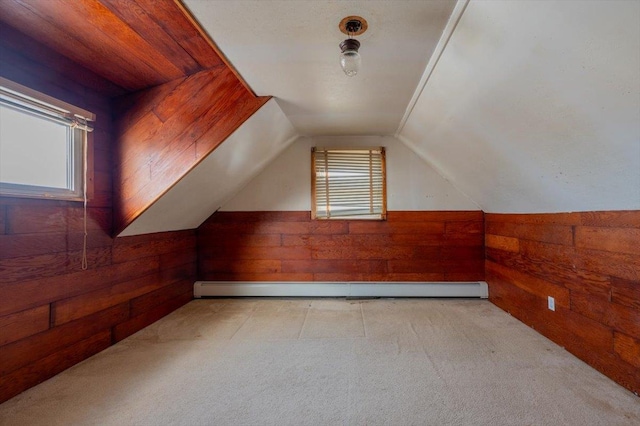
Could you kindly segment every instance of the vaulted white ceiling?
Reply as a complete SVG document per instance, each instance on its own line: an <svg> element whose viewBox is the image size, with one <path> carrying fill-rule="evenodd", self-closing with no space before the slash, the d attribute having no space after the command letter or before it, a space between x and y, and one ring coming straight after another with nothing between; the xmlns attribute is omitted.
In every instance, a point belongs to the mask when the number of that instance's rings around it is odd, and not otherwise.
<svg viewBox="0 0 640 426"><path fill-rule="evenodd" d="M204 1L200 0L186 0L185 4L231 62L258 95L274 96L300 135L389 135L396 131L428 61L455 6L455 0L424 1L388 0L335 1L243 0ZM356 38L361 42L362 70L354 78L346 77L339 65L339 43L347 38L338 28L340 21L351 14L361 16L369 23L368 31Z"/></svg>
<svg viewBox="0 0 640 426"><path fill-rule="evenodd" d="M394 135L452 185L487 212L544 212L640 209L640 1L490 0L430 1L219 1L185 0L188 7L258 95L274 95L278 104L269 106L277 121L257 119L243 126L248 137L234 135L226 155L232 155L234 146L267 143L262 158L275 158L291 139L264 141L270 134L326 136L339 135ZM345 77L338 64L338 43L345 37L337 30L340 19L351 14L364 16L371 28L362 37L363 70L354 78ZM207 196L216 199L215 209L244 187L250 177L245 174L237 182L219 187L214 179L201 186L188 187L189 177L175 187L186 194L206 187ZM182 202L180 211L191 212L191 202L203 207L198 197L185 198L175 197L159 206ZM140 218L169 226L170 220L158 219L164 210L154 206ZM198 214L183 221L184 226L197 226L212 210L197 208ZM191 172L203 179L214 169ZM259 168L251 168L252 176L268 165L261 162ZM140 229L166 230L140 225ZM134 222L130 231L140 233Z"/></svg>

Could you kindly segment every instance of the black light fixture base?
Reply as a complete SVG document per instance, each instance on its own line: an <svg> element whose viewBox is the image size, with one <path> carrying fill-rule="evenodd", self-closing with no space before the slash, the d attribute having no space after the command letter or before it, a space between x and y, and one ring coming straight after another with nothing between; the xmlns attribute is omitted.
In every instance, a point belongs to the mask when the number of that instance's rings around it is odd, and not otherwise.
<svg viewBox="0 0 640 426"><path fill-rule="evenodd" d="M354 39L347 39L342 42L341 42L339 46L342 52L344 52L348 50L354 50L357 52L360 46L360 42L358 40Z"/></svg>

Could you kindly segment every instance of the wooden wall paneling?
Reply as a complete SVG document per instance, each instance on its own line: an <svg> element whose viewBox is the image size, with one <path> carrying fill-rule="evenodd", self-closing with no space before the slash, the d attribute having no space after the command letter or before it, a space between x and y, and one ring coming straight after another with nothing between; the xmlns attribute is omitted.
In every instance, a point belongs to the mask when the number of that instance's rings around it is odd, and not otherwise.
<svg viewBox="0 0 640 426"><path fill-rule="evenodd" d="M490 300L630 390L640 392L640 377L636 360L640 335L640 258L637 248L640 225L640 211L513 215L486 214L486 280L489 284ZM547 309L546 296L556 297L556 312ZM574 238L568 238L568 229L572 232Z"/></svg>
<svg viewBox="0 0 640 426"><path fill-rule="evenodd" d="M98 290L89 293L85 293L74 297L57 301L52 304L52 325L57 326L89 315L94 313L130 300L131 299L152 291L162 286L160 279L159 272L143 277L129 280Z"/></svg>
<svg viewBox="0 0 640 426"><path fill-rule="evenodd" d="M630 228L635 229L640 228L640 216L637 210L629 210L625 211L590 211L578 213L579 218L572 223L578 223L583 226L610 227Z"/></svg>
<svg viewBox="0 0 640 426"><path fill-rule="evenodd" d="M625 361L639 369L640 369L640 340L619 332L614 332L614 352Z"/></svg>
<svg viewBox="0 0 640 426"><path fill-rule="evenodd" d="M575 246L579 248L601 250L616 253L626 253L640 255L640 226L638 229L630 228L610 228L583 226L577 226L575 234Z"/></svg>
<svg viewBox="0 0 640 426"><path fill-rule="evenodd" d="M2 205L0 205L0 235L4 235L6 232L6 210L7 212L6 206Z"/></svg>
<svg viewBox="0 0 640 426"><path fill-rule="evenodd" d="M187 303L193 299L193 287L191 286L187 291L160 304L155 306L141 314L133 317L126 321L118 324L113 329L113 336L114 342L118 342L153 323Z"/></svg>
<svg viewBox="0 0 640 426"><path fill-rule="evenodd" d="M200 278L213 280L346 281L455 281L464 280L475 281L484 279L484 241L482 212L389 212L387 221L349 221L311 220L309 212L217 212L198 228L198 248Z"/></svg>
<svg viewBox="0 0 640 426"><path fill-rule="evenodd" d="M231 134L254 113L262 107L270 98L265 96L253 98L243 98L235 101L231 109L235 111L234 116L227 113L221 113L215 116L216 125L212 127L196 141L196 157L200 161L216 148Z"/></svg>
<svg viewBox="0 0 640 426"><path fill-rule="evenodd" d="M137 0L133 1L115 0L60 0L54 1L6 0L0 13L0 21L17 28L52 50L129 91L135 91L156 85L206 69L224 65L215 47L185 14L182 7L172 0Z"/></svg>
<svg viewBox="0 0 640 426"><path fill-rule="evenodd" d="M128 26L136 29L136 32L160 54L165 58L170 58L174 66L180 70L183 75L189 75L204 69L176 40L163 27L170 25L176 21L176 15L172 16L171 19L157 21L155 10L150 2L141 2L117 0L100 0L101 3L123 22Z"/></svg>
<svg viewBox="0 0 640 426"><path fill-rule="evenodd" d="M0 401L4 401L18 394L24 390L36 385L87 358L105 349L111 345L111 334L109 329L101 332L97 333L86 339L52 354L9 374L5 376L0 376Z"/></svg>
<svg viewBox="0 0 640 426"><path fill-rule="evenodd" d="M219 51L215 48L215 44L208 38L200 27L188 14L179 1L135 0L138 4L146 10L151 10L153 17L189 55L197 61L203 69L209 69L223 64ZM231 64L226 64L229 68Z"/></svg>
<svg viewBox="0 0 640 426"><path fill-rule="evenodd" d="M0 51L11 51L11 67L7 68L4 61L0 63L0 74L6 76L7 69L23 71L27 77L17 82L77 105L97 112L96 130L93 135L95 172L94 177L95 195L89 200L88 219L88 270L81 270L83 238L83 203L63 201L0 197L0 328L0 402L5 400L104 348L115 340L114 327L126 323L128 331L137 331L136 326L161 317L190 300L197 267L195 231L169 232L114 240L111 236L112 213L113 131L110 101L103 91L114 86L96 75L74 64L78 72L66 76L55 68L51 69L45 60L61 56L39 45L28 57L10 50L26 44L18 38L4 39L0 40ZM85 75L92 77L83 81Z"/></svg>
<svg viewBox="0 0 640 426"><path fill-rule="evenodd" d="M49 327L50 305L45 305L0 317L0 346L5 345L12 342L48 329Z"/></svg>
<svg viewBox="0 0 640 426"><path fill-rule="evenodd" d="M142 83L136 75L137 71L145 72L123 63L121 67L122 59L118 62L118 66L97 66L106 63L105 58L109 58L112 52L106 50L99 44L89 46L76 38L75 30L71 32L57 25L52 19L47 17L48 10L39 11L38 6L60 7L58 2L32 2L28 4L10 0L4 3L1 10L0 19L7 25L13 25L22 29L38 42L46 45L53 50L68 58L72 61L81 64L115 84L128 90L134 90L140 88ZM148 71L142 76L148 78L150 72ZM153 83L157 84L159 80L154 79ZM87 36L94 32L90 31Z"/></svg>
<svg viewBox="0 0 640 426"><path fill-rule="evenodd" d="M194 280L182 280L167 286L131 299L130 304L130 314L131 318L137 317L147 312L151 311L158 306L168 303L177 298L181 298L186 294L193 293Z"/></svg>
<svg viewBox="0 0 640 426"><path fill-rule="evenodd" d="M640 311L640 281L634 281L624 280L617 277L611 277L611 301L618 304L633 308Z"/></svg>
<svg viewBox="0 0 640 426"><path fill-rule="evenodd" d="M78 92L75 88L79 86L84 86L99 95L108 97L121 95L125 92L124 88L101 76L81 66L67 57L44 46L25 34L15 29L13 21L9 20L0 26L0 33L2 40L0 44L0 55L3 59L0 63L0 68L4 77L40 91L44 91L42 85L46 83L49 94L71 103L75 103L67 97ZM2 11L0 11L0 20L4 19L5 13L9 11L5 7L8 3L4 1ZM47 64L46 69L41 67L42 62Z"/></svg>
<svg viewBox="0 0 640 426"><path fill-rule="evenodd" d="M126 320L129 314L129 308L126 302L59 327L55 327L4 346L0 352L0 376L4 376L22 367L35 363L41 358L46 357L102 331L108 331L115 325Z"/></svg>
<svg viewBox="0 0 640 426"><path fill-rule="evenodd" d="M640 339L640 311L629 307L581 293L576 291L571 293L571 310L607 326L616 331L623 332L635 338Z"/></svg>
<svg viewBox="0 0 640 426"><path fill-rule="evenodd" d="M115 104L125 106L118 118L118 153L116 157L118 172L116 179L116 233L121 231L209 153L225 139L269 98L255 98L241 85L231 71L226 68L219 67L212 70L206 70L175 82L170 82L159 88L150 89L146 93L133 95L133 99L122 98ZM200 153L196 143L207 139L207 151ZM248 111L238 111L238 105L250 105ZM214 127L217 139L212 139L211 131Z"/></svg>
<svg viewBox="0 0 640 426"><path fill-rule="evenodd" d="M136 277L147 275L159 269L159 260L147 258L103 267L91 268L86 271L81 271L79 267L75 271L67 273L63 270L55 270L51 275L35 277L31 279L13 283L3 282L0 286L0 299L4 301L0 306L0 315L7 314L43 304L55 300L59 300L88 292Z"/></svg>

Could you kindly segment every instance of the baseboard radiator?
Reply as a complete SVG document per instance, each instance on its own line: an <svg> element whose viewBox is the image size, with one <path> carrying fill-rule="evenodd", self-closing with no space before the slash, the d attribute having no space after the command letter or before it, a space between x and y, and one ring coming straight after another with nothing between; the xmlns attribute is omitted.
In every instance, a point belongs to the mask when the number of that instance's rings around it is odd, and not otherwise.
<svg viewBox="0 0 640 426"><path fill-rule="evenodd" d="M211 297L351 297L449 297L472 298L488 298L488 287L485 281L473 282L273 282L197 281L194 285L194 298Z"/></svg>

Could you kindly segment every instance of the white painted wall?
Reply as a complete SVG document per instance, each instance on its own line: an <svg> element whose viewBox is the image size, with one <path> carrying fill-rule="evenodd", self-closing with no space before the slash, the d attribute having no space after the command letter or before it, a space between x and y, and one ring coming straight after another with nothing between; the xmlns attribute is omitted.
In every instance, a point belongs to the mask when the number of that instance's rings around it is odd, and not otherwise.
<svg viewBox="0 0 640 426"><path fill-rule="evenodd" d="M567 211L640 209L640 1L478 1L472 0L468 6L399 136L407 145L429 161L447 178L488 212L556 212Z"/></svg>
<svg viewBox="0 0 640 426"><path fill-rule="evenodd" d="M222 207L222 211L305 211L311 209L311 148L315 146L322 147L365 147L382 146L386 147L388 210L477 210L478 206L458 191L425 162L394 137L365 136L359 137L346 136L342 137L301 137L292 144L240 192Z"/></svg>
<svg viewBox="0 0 640 426"><path fill-rule="evenodd" d="M284 114L276 101L272 99L244 123L216 149L120 234L122 236L196 228L222 205L227 199L233 195L263 169L288 146L295 140L296 134L288 119Z"/></svg>

